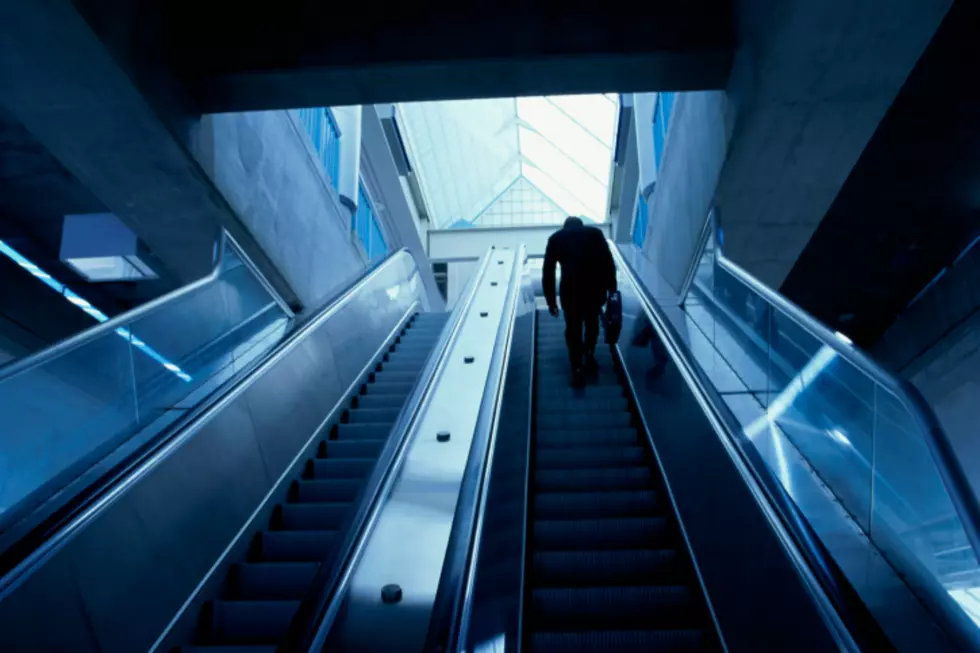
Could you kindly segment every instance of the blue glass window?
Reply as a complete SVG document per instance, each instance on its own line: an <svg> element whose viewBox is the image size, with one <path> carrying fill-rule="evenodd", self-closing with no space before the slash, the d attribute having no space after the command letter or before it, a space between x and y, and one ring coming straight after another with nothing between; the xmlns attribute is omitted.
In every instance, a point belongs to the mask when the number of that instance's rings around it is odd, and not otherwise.
<svg viewBox="0 0 980 653"><path fill-rule="evenodd" d="M663 156L671 113L676 93L670 92L658 93L654 111L653 122L654 153L655 157L655 169L659 172Z"/></svg>
<svg viewBox="0 0 980 653"><path fill-rule="evenodd" d="M644 246L648 223L648 207L645 199L642 194L638 195L633 227L632 242L639 247Z"/></svg>
<svg viewBox="0 0 980 653"><path fill-rule="evenodd" d="M331 110L327 108L299 109L299 116L310 138L314 148L331 182L336 187L339 164L339 145L340 133Z"/></svg>
<svg viewBox="0 0 980 653"><path fill-rule="evenodd" d="M361 243L370 261L381 259L388 254L389 250L370 200L362 184L358 193L358 205L357 210L352 219L352 229Z"/></svg>

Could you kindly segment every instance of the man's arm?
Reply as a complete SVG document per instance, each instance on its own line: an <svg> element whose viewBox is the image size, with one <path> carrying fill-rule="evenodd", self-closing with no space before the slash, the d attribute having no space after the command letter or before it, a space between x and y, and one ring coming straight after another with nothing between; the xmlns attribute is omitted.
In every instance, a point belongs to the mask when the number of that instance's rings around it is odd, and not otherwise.
<svg viewBox="0 0 980 653"><path fill-rule="evenodd" d="M542 280L543 292L550 311L553 315L557 313L557 305L555 284L556 266L557 261L556 246L553 238L549 238L547 243L542 273Z"/></svg>

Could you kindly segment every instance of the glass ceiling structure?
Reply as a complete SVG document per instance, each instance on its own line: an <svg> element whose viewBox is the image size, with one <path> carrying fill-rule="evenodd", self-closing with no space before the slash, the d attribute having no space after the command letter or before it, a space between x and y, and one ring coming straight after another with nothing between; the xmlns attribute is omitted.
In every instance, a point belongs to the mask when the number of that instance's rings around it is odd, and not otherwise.
<svg viewBox="0 0 980 653"><path fill-rule="evenodd" d="M599 222L605 221L610 170L619 98L614 94L533 97L412 103L398 105L399 125L434 228L558 224L568 215L577 215Z"/></svg>

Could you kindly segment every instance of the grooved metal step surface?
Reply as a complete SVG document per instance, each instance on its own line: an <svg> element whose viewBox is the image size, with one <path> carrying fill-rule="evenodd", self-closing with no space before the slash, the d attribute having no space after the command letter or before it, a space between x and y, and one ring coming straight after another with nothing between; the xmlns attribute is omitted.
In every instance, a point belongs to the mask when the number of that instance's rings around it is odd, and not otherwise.
<svg viewBox="0 0 980 653"><path fill-rule="evenodd" d="M348 523L403 406L446 322L447 314L415 315L404 327L381 360L358 397L353 398L342 422L317 446L315 456L306 461L302 477L291 479L287 502L276 507L268 529L257 534L246 558L233 565L220 598L211 602L200 618L197 639L180 649L189 653L274 653L321 565L330 564L334 548L342 541Z"/></svg>
<svg viewBox="0 0 980 653"><path fill-rule="evenodd" d="M718 649L705 602L670 508L646 434L634 426L640 423L631 409L628 392L609 349L601 345L595 355L600 365L582 387L570 387L570 371L562 324L539 312L536 346L536 373L528 515L528 535L523 639L527 650L535 653L701 651Z"/></svg>

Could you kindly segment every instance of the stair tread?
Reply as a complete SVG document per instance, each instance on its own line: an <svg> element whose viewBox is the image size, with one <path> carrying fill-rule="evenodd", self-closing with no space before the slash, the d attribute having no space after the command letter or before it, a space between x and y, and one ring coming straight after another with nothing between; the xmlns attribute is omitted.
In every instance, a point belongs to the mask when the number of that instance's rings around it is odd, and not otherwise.
<svg viewBox="0 0 980 653"><path fill-rule="evenodd" d="M537 588L532 591L530 608L537 628L558 626L566 630L585 630L597 628L640 628L658 625L679 626L698 625L697 603L688 587L681 585L655 585L651 586L632 586L569 588Z"/></svg>
<svg viewBox="0 0 980 653"><path fill-rule="evenodd" d="M532 559L532 577L536 587L550 586L625 585L642 585L653 583L677 582L683 579L682 559L674 548L653 550L598 550L576 551L543 551L535 552Z"/></svg>
<svg viewBox="0 0 980 653"><path fill-rule="evenodd" d="M218 643L241 644L275 644L280 641L300 605L300 601L222 601L214 602L214 635Z"/></svg>
<svg viewBox="0 0 980 653"><path fill-rule="evenodd" d="M357 480L363 482L364 478L372 471L377 462L375 458L316 458L311 461L310 475L315 479L339 480L344 479Z"/></svg>
<svg viewBox="0 0 980 653"><path fill-rule="evenodd" d="M253 562L237 564L232 575L231 594L234 600L301 600L314 578L319 565L315 562Z"/></svg>
<svg viewBox="0 0 980 653"><path fill-rule="evenodd" d="M644 517L642 518L588 519L560 520L556 519L535 519L533 524L532 543L535 550L558 550L651 548L659 544L666 545L670 540L669 522L663 517Z"/></svg>
<svg viewBox="0 0 980 653"><path fill-rule="evenodd" d="M612 630L565 632L533 631L529 638L529 646L532 653L593 653L597 651L615 651L619 653L685 653L703 650L704 638L702 631L698 629L665 629L661 630Z"/></svg>
<svg viewBox="0 0 980 653"><path fill-rule="evenodd" d="M287 530L263 531L259 536L259 559L266 562L281 561L320 561L326 557L339 536L339 531L335 530L323 529L319 530Z"/></svg>

